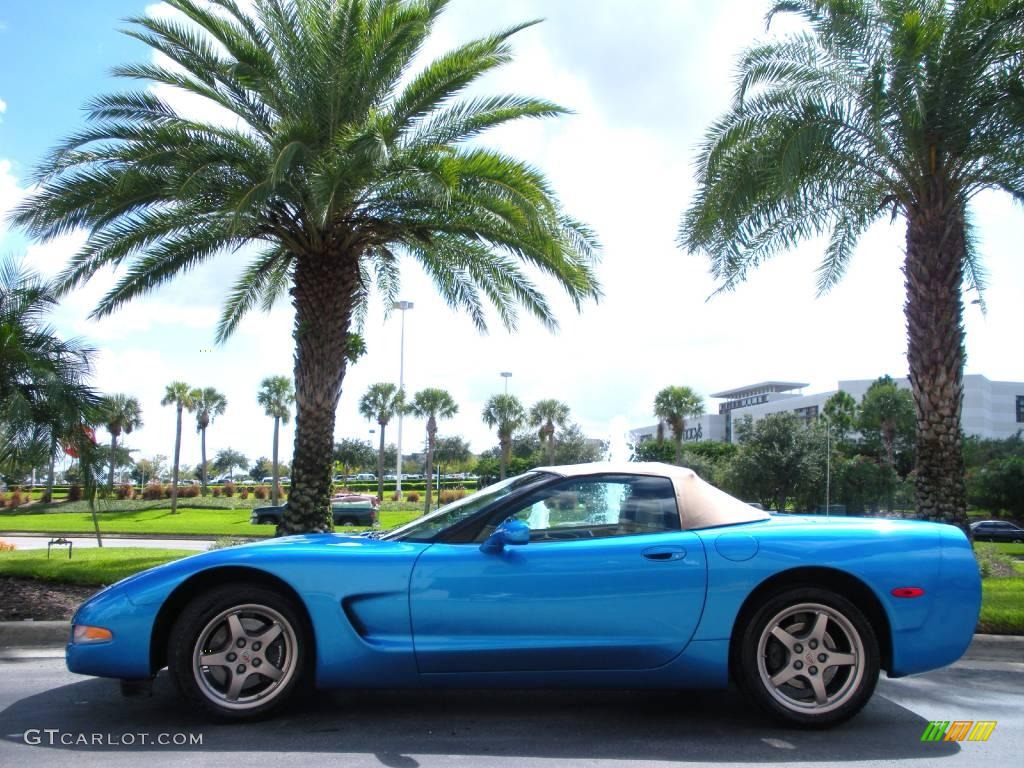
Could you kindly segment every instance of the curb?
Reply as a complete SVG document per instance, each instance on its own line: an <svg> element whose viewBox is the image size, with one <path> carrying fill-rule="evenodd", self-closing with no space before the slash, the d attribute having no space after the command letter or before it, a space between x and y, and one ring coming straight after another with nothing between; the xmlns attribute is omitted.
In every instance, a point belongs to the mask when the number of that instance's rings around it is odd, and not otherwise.
<svg viewBox="0 0 1024 768"><path fill-rule="evenodd" d="M0 657L6 649L44 648L55 649L63 648L68 641L70 633L70 621L21 621L19 622L0 622ZM976 634L961 660L1024 663L1024 636Z"/></svg>
<svg viewBox="0 0 1024 768"><path fill-rule="evenodd" d="M0 623L0 651L11 648L61 648L68 642L70 635L70 621L9 621Z"/></svg>

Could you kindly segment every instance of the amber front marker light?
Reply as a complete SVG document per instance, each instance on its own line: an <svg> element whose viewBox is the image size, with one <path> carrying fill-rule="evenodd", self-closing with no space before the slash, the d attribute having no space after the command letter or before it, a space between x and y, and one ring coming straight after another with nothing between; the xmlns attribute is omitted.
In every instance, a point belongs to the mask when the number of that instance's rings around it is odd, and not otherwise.
<svg viewBox="0 0 1024 768"><path fill-rule="evenodd" d="M106 628L84 625L74 625L72 643L88 643L103 642L112 640L112 632Z"/></svg>
<svg viewBox="0 0 1024 768"><path fill-rule="evenodd" d="M919 587L899 587L891 590L892 595L899 598L916 598L924 595L924 590Z"/></svg>

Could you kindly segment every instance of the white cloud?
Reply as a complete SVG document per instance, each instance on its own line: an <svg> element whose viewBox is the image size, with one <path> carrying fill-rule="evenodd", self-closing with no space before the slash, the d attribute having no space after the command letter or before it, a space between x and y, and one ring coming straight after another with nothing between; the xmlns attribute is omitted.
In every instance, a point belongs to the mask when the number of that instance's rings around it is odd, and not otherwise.
<svg viewBox="0 0 1024 768"><path fill-rule="evenodd" d="M7 103L2 99L0 99L0 115L5 114L7 110ZM2 122L2 119L0 119L0 122Z"/></svg>

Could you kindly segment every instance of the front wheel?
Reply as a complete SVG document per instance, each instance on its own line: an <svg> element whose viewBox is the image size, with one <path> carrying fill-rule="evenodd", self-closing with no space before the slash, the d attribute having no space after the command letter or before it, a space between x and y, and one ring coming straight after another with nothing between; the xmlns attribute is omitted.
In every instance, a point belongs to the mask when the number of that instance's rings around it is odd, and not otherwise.
<svg viewBox="0 0 1024 768"><path fill-rule="evenodd" d="M190 602L176 621L169 638L168 657L169 670L176 687L189 704L218 718L236 720L254 718L280 706L304 684L311 644L305 621L292 602L277 592L261 586L245 584L231 584L220 587Z"/></svg>
<svg viewBox="0 0 1024 768"><path fill-rule="evenodd" d="M743 633L739 658L739 681L760 706L774 716L790 724L807 727L825 727L844 721L860 711L871 697L879 675L880 657L877 639L869 621L853 603L835 592L815 588L802 588L783 592L771 598L756 612Z"/></svg>

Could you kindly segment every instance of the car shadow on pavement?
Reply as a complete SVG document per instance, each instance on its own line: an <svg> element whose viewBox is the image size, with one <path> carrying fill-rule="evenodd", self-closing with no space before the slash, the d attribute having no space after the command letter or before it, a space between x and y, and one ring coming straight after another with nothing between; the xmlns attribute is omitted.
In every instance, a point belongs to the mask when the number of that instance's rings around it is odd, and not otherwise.
<svg viewBox="0 0 1024 768"><path fill-rule="evenodd" d="M346 691L314 694L276 717L258 723L214 724L183 708L164 671L157 679L152 697L123 698L115 681L91 679L59 687L19 700L0 713L4 740L33 748L99 751L278 752L373 754L382 763L393 768L417 768L416 755L440 755L525 758L649 760L762 763L887 760L946 757L961 751L956 742L921 742L928 721L877 693L862 713L839 727L822 731L787 729L764 717L737 693L726 691L654 692L650 691L450 690ZM160 734L200 734L202 744L155 745Z"/></svg>

